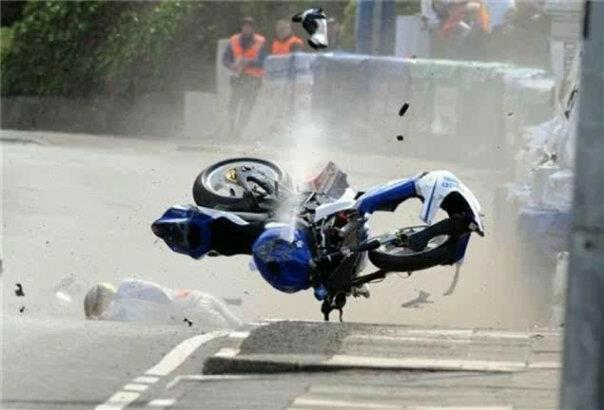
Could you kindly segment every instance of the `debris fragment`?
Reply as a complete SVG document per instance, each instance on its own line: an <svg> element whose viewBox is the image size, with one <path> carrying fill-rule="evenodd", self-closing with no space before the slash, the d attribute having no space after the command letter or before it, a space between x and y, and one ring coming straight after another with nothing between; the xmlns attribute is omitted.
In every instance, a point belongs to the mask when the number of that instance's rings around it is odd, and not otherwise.
<svg viewBox="0 0 604 410"><path fill-rule="evenodd" d="M409 107L409 103L407 102L405 102L402 106L399 111L399 116L401 116L402 117L407 111Z"/></svg>
<svg viewBox="0 0 604 410"><path fill-rule="evenodd" d="M71 303L73 300L73 295L77 294L81 292L82 288L81 284L77 282L74 274L70 274L70 275L62 279L53 290L54 296L62 302L67 303Z"/></svg>
<svg viewBox="0 0 604 410"><path fill-rule="evenodd" d="M510 117L513 116L513 112L508 112L508 116Z"/></svg>
<svg viewBox="0 0 604 410"><path fill-rule="evenodd" d="M454 265L456 265L456 269L450 285L448 289L444 292L443 296L447 296L452 295L457 285L459 278L460 271L461 267L461 263L458 262Z"/></svg>
<svg viewBox="0 0 604 410"><path fill-rule="evenodd" d="M185 322L190 328L193 324L194 323L190 320L186 318L184 318L183 322Z"/></svg>
<svg viewBox="0 0 604 410"><path fill-rule="evenodd" d="M25 296L22 285L21 283L17 283L15 284L16 288L15 291L15 295L18 297L23 297Z"/></svg>
<svg viewBox="0 0 604 410"><path fill-rule="evenodd" d="M231 298L223 297L223 301L224 300L226 304L236 306L241 306L242 304L242 299L240 298Z"/></svg>
<svg viewBox="0 0 604 410"><path fill-rule="evenodd" d="M327 24L326 16L321 8L311 8L292 16L292 22L301 23L306 32L311 36L307 41L310 46L314 49L320 49L328 47Z"/></svg>
<svg viewBox="0 0 604 410"><path fill-rule="evenodd" d="M430 293L420 290L419 295L415 298L408 301L402 304L401 307L406 308L416 308L420 307L420 305L429 303L433 303L434 302L428 300Z"/></svg>
<svg viewBox="0 0 604 410"><path fill-rule="evenodd" d="M397 141L402 141L404 140L404 136L402 135L397 135L396 137Z"/></svg>

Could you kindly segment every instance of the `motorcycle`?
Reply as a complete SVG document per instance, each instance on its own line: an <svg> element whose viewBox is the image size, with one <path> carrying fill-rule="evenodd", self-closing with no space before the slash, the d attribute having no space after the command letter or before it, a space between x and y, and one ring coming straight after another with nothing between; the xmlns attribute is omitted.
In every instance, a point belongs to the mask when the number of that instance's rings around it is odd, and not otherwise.
<svg viewBox="0 0 604 410"><path fill-rule="evenodd" d="M480 204L471 191L449 171L431 171L376 186L364 192L357 192L348 185L347 175L331 162L315 177L294 190L290 176L274 162L252 158L235 158L219 162L203 170L194 181L193 196L197 206L173 206L151 225L154 234L163 239L172 250L193 257L246 254L253 257L252 266L276 289L290 293L313 287L315 298L322 302L321 311L326 322L334 310L339 311L340 322L347 297L370 296L365 284L383 280L391 273L404 272L409 273L441 265L457 265L454 279L446 294L450 294L455 287L471 234L484 235ZM395 211L401 203L412 198L420 200L423 204L420 215L423 224L398 229L378 235L370 235L369 218L376 211ZM362 274L368 260L377 270L367 274ZM446 218L436 221L438 209L444 210Z"/></svg>

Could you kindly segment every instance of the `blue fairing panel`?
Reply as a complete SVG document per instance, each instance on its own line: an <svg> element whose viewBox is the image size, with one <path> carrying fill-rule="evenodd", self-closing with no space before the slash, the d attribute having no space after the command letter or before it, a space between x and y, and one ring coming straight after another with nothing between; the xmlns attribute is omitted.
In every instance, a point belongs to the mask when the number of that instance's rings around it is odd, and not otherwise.
<svg viewBox="0 0 604 410"><path fill-rule="evenodd" d="M214 219L212 216L204 214L197 208L193 206L175 206L168 209L161 217L152 224L152 229L154 233L165 241L172 251L188 255L195 259L198 259L205 255L211 248L211 232L210 225Z"/></svg>
<svg viewBox="0 0 604 410"><path fill-rule="evenodd" d="M377 210L384 210L393 211L397 205L409 198L417 197L414 178L394 181L387 184L378 186L371 189L364 194L358 199L355 207L362 213L372 213Z"/></svg>

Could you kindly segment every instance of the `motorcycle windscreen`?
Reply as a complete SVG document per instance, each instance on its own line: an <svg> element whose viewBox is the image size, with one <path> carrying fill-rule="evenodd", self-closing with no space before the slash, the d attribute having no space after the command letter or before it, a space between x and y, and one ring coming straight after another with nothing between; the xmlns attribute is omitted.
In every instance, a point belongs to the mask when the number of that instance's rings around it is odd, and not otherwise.
<svg viewBox="0 0 604 410"><path fill-rule="evenodd" d="M347 174L340 170L335 163L330 161L319 174L307 181L306 186L307 189L313 192L324 194L335 199L337 199L341 197L349 186L347 179Z"/></svg>

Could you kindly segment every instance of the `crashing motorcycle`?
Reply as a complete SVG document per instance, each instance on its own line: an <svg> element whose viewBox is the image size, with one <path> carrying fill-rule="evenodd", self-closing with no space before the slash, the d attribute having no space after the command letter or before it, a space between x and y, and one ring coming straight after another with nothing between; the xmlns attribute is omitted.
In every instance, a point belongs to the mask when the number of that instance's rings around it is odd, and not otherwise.
<svg viewBox="0 0 604 410"><path fill-rule="evenodd" d="M403 272L408 274L440 265L457 265L454 279L446 294L450 294L455 287L471 234L485 235L479 202L470 190L449 171L432 171L378 185L364 192L357 192L349 186L346 174L331 162L315 177L294 189L290 176L274 162L252 158L235 158L219 162L203 170L194 181L193 194L196 205L170 207L152 226L153 233L164 240L173 251L198 259L204 256L227 256L243 254L252 256L252 265L270 285L283 292L291 293L311 288L320 302L324 319L329 320L331 311L338 310L340 321L348 297L370 296L366 284L383 280L390 274ZM394 212L402 202L412 198L423 202L420 217L423 224L398 229L378 235L372 235L369 228L371 214L381 211ZM376 268L372 273L363 274L368 261ZM446 217L437 221L437 212L442 209Z"/></svg>

